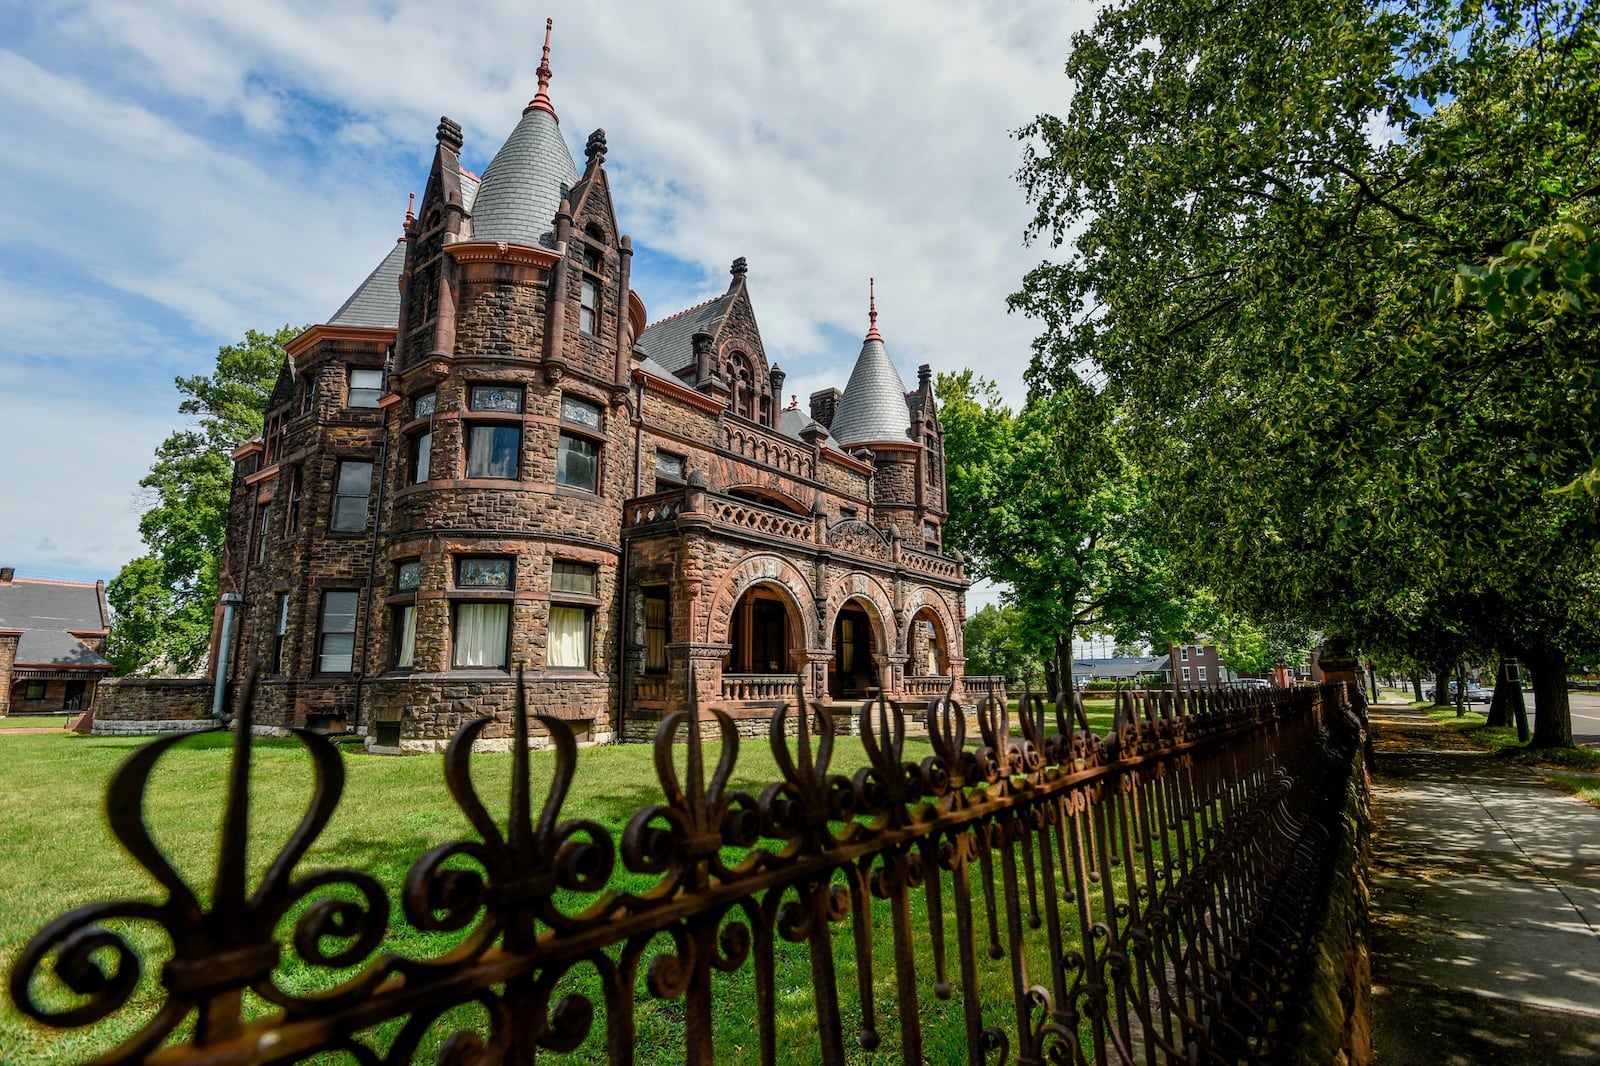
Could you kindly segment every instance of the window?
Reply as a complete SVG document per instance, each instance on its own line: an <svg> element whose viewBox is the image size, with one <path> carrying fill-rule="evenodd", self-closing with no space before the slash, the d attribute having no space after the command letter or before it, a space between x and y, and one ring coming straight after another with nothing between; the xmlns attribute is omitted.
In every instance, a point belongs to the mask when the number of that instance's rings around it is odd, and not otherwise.
<svg viewBox="0 0 1600 1066"><path fill-rule="evenodd" d="M396 591L415 591L420 585L420 561L412 560L398 564L396 571Z"/></svg>
<svg viewBox="0 0 1600 1066"><path fill-rule="evenodd" d="M352 408L377 408L383 393L383 370L350 369L349 373L347 407Z"/></svg>
<svg viewBox="0 0 1600 1066"><path fill-rule="evenodd" d="M855 625L853 619L846 617L840 619L840 666L842 671L847 673L855 671Z"/></svg>
<svg viewBox="0 0 1600 1066"><path fill-rule="evenodd" d="M367 521L368 501L370 496L373 464L367 461L340 461L330 528L336 531L360 531L366 529Z"/></svg>
<svg viewBox="0 0 1600 1066"><path fill-rule="evenodd" d="M1189 646L1183 646L1180 649L1181 662L1189 662Z"/></svg>
<svg viewBox="0 0 1600 1066"><path fill-rule="evenodd" d="M1182 667L1182 680L1187 683L1191 680L1191 667Z"/></svg>
<svg viewBox="0 0 1600 1066"><path fill-rule="evenodd" d="M581 283L580 314L579 324L581 333L593 335L597 333L598 317L598 284L593 278L585 277Z"/></svg>
<svg viewBox="0 0 1600 1066"><path fill-rule="evenodd" d="M487 603L462 602L455 606L455 629L452 665L457 668L505 668L507 661L510 604L505 602Z"/></svg>
<svg viewBox="0 0 1600 1066"><path fill-rule="evenodd" d="M685 457L665 452L657 450L655 464L655 472L658 492L663 484L670 485L684 484L685 478Z"/></svg>
<svg viewBox="0 0 1600 1066"><path fill-rule="evenodd" d="M593 492L597 491L599 466L599 442L581 434L563 431L559 436L557 474L556 483ZM602 427L601 412L598 406L570 397L562 397L560 412L561 422L592 431L599 431Z"/></svg>
<svg viewBox="0 0 1600 1066"><path fill-rule="evenodd" d="M603 269L603 254L600 249L591 245L585 245L583 249L583 262L585 269L597 273L601 273Z"/></svg>
<svg viewBox="0 0 1600 1066"><path fill-rule="evenodd" d="M271 502L259 506L257 510L255 555L254 559L255 563L260 564L265 562L267 557L268 537L271 519Z"/></svg>
<svg viewBox="0 0 1600 1066"><path fill-rule="evenodd" d="M596 587L596 571L594 566L556 560L552 565L551 586L551 600L547 644L547 667L588 669L591 658L590 626Z"/></svg>
<svg viewBox="0 0 1600 1066"><path fill-rule="evenodd" d="M937 548L939 543L939 528L936 523L925 521L923 527L923 533L925 545L931 548Z"/></svg>
<svg viewBox="0 0 1600 1066"><path fill-rule="evenodd" d="M410 454L408 464L408 483L413 484L423 483L429 481L431 461L432 428L410 437Z"/></svg>
<svg viewBox="0 0 1600 1066"><path fill-rule="evenodd" d="M296 466L291 469L288 479L289 491L286 511L285 532L291 534L297 531L303 495L303 476L302 467Z"/></svg>
<svg viewBox="0 0 1600 1066"><path fill-rule="evenodd" d="M289 605L289 596L287 592L277 593L276 611L276 620L273 645L273 673L278 674L284 673L284 648L288 627Z"/></svg>
<svg viewBox="0 0 1600 1066"><path fill-rule="evenodd" d="M520 428L515 426L478 425L469 427L467 443L467 466L466 473L468 477L514 479L518 477L518 454L520 450Z"/></svg>
<svg viewBox="0 0 1600 1066"><path fill-rule="evenodd" d="M510 589L511 561L506 558L469 557L457 559L456 584L458 588L491 588Z"/></svg>
<svg viewBox="0 0 1600 1066"><path fill-rule="evenodd" d="M45 696L46 684L44 681L28 681L25 688L24 697L27 700L43 700Z"/></svg>
<svg viewBox="0 0 1600 1066"><path fill-rule="evenodd" d="M391 629L394 651L393 664L396 669L411 669L413 665L415 645L416 605L404 605L392 609L392 625Z"/></svg>
<svg viewBox="0 0 1600 1066"><path fill-rule="evenodd" d="M474 412L521 413L523 408L523 394L521 388L499 385L472 386L469 396L469 409Z"/></svg>
<svg viewBox="0 0 1600 1066"><path fill-rule="evenodd" d="M315 402L316 388L316 377L314 372L308 372L300 386L300 413L304 414L312 410Z"/></svg>
<svg viewBox="0 0 1600 1066"><path fill-rule="evenodd" d="M645 626L645 671L651 673L664 673L667 669L666 645L669 633L668 609L669 603L665 589L661 588L646 589L644 594Z"/></svg>
<svg viewBox="0 0 1600 1066"><path fill-rule="evenodd" d="M413 408L413 418L431 417L435 413L437 396L431 392L417 397L414 401Z"/></svg>
<svg viewBox="0 0 1600 1066"><path fill-rule="evenodd" d="M356 621L359 595L356 591L330 591L324 593L320 630L320 647L318 671L322 673L348 673L352 671Z"/></svg>
<svg viewBox="0 0 1600 1066"><path fill-rule="evenodd" d="M1197 667L1197 680L1200 682L1206 682L1208 678L1207 675L1207 667L1203 665Z"/></svg>

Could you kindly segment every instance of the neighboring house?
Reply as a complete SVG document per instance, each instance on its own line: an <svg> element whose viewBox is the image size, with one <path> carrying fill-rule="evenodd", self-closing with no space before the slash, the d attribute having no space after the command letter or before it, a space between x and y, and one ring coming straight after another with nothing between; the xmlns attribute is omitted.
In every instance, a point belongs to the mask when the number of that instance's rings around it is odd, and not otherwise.
<svg viewBox="0 0 1600 1066"><path fill-rule="evenodd" d="M735 259L725 293L650 324L643 299L629 286L633 244L618 228L601 129L590 135L581 172L570 154L549 97L548 43L536 94L480 179L460 167L461 127L443 119L425 191L400 240L335 314L294 339L270 401L263 435L239 446L221 591L241 597L229 675L260 669L257 722L368 729L388 746L436 748L466 719L509 714L517 669L525 668L532 711L568 720L581 739L651 735L662 716L689 703L726 702L743 730L763 731L773 698L793 698L798 673L811 697L931 696L961 677L966 578L961 558L942 551L947 516L941 432L928 365L908 391L889 356L870 297L867 329L848 385L784 404L785 371L767 358L745 259Z"/></svg>
<svg viewBox="0 0 1600 1066"><path fill-rule="evenodd" d="M1140 680L1155 677L1165 680L1169 656L1134 656L1099 658L1082 658L1074 660L1073 675L1075 686L1080 687L1090 681L1117 681L1132 684Z"/></svg>
<svg viewBox="0 0 1600 1066"><path fill-rule="evenodd" d="M111 617L102 581L92 584L17 578L13 567L0 567L0 714L79 712L91 708L100 679L109 676L113 667L103 656Z"/></svg>
<svg viewBox="0 0 1600 1066"><path fill-rule="evenodd" d="M1192 686L1214 685L1233 680L1234 676L1222 660L1218 649L1215 645L1207 643L1171 645L1169 679L1181 687Z"/></svg>

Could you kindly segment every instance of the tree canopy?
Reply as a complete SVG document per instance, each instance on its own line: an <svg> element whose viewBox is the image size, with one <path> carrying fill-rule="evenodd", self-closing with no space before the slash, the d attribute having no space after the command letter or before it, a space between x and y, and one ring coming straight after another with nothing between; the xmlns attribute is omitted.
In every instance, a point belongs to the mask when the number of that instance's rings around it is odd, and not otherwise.
<svg viewBox="0 0 1600 1066"><path fill-rule="evenodd" d="M1596 640L1592 604L1600 514L1592 497L1600 438L1594 230L1600 187L1596 30L1586 3L1277 0L1218 6L1193 0L1128 0L1105 7L1093 30L1076 37L1067 70L1076 87L1068 114L1031 123L1022 181L1037 209L1032 234L1070 253L1031 272L1012 304L1042 321L1032 380L1067 391L1092 367L1123 411L1129 449L1148 475L1161 545L1237 614L1303 621L1409 651L1501 647L1531 662L1539 695L1539 742L1571 739L1564 697L1565 657Z"/></svg>
<svg viewBox="0 0 1600 1066"><path fill-rule="evenodd" d="M196 668L207 654L228 515L233 468L231 453L239 443L261 432L267 403L285 357L284 347L301 329L286 326L271 334L249 330L242 342L220 347L212 374L176 378L181 414L197 419L191 427L175 431L157 448L155 463L140 483L148 506L140 521L140 532L149 552L127 564L109 584L106 592L114 614L107 655L122 673L169 669L183 674Z"/></svg>

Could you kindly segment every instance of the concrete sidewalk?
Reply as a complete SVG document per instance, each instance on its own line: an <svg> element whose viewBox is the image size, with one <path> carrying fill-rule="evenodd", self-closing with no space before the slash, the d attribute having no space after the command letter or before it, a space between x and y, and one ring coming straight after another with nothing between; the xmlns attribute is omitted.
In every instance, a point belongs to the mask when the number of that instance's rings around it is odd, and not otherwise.
<svg viewBox="0 0 1600 1066"><path fill-rule="evenodd" d="M1410 708L1379 705L1369 709L1377 756L1373 882L1373 1040L1376 1061L1384 1066L1600 1062L1600 810L1544 785L1538 777L1473 748L1457 735Z"/></svg>

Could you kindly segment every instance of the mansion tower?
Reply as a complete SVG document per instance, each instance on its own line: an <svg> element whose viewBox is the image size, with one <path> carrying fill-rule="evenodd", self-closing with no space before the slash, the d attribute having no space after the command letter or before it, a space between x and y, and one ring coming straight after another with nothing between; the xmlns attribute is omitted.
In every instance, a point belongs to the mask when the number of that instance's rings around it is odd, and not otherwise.
<svg viewBox="0 0 1600 1066"><path fill-rule="evenodd" d="M650 324L644 301L630 286L631 240L620 232L607 176L605 131L590 134L579 171L551 102L548 34L536 94L480 178L461 168L462 129L444 118L425 191L400 240L332 317L295 338L270 400L263 435L238 447L221 590L241 602L228 635L232 679L257 668L256 722L366 731L385 748L434 749L470 718L500 716L486 736L505 735L518 667L526 671L530 710L568 720L581 739L648 738L664 713L697 699L764 729L771 702L797 692L836 700L925 698L961 682L965 576L962 560L941 550L947 512L941 430L927 365L907 391L878 331L876 306L847 386L813 393L806 412L783 398L784 371L765 356L744 258L734 260L726 293Z"/></svg>

